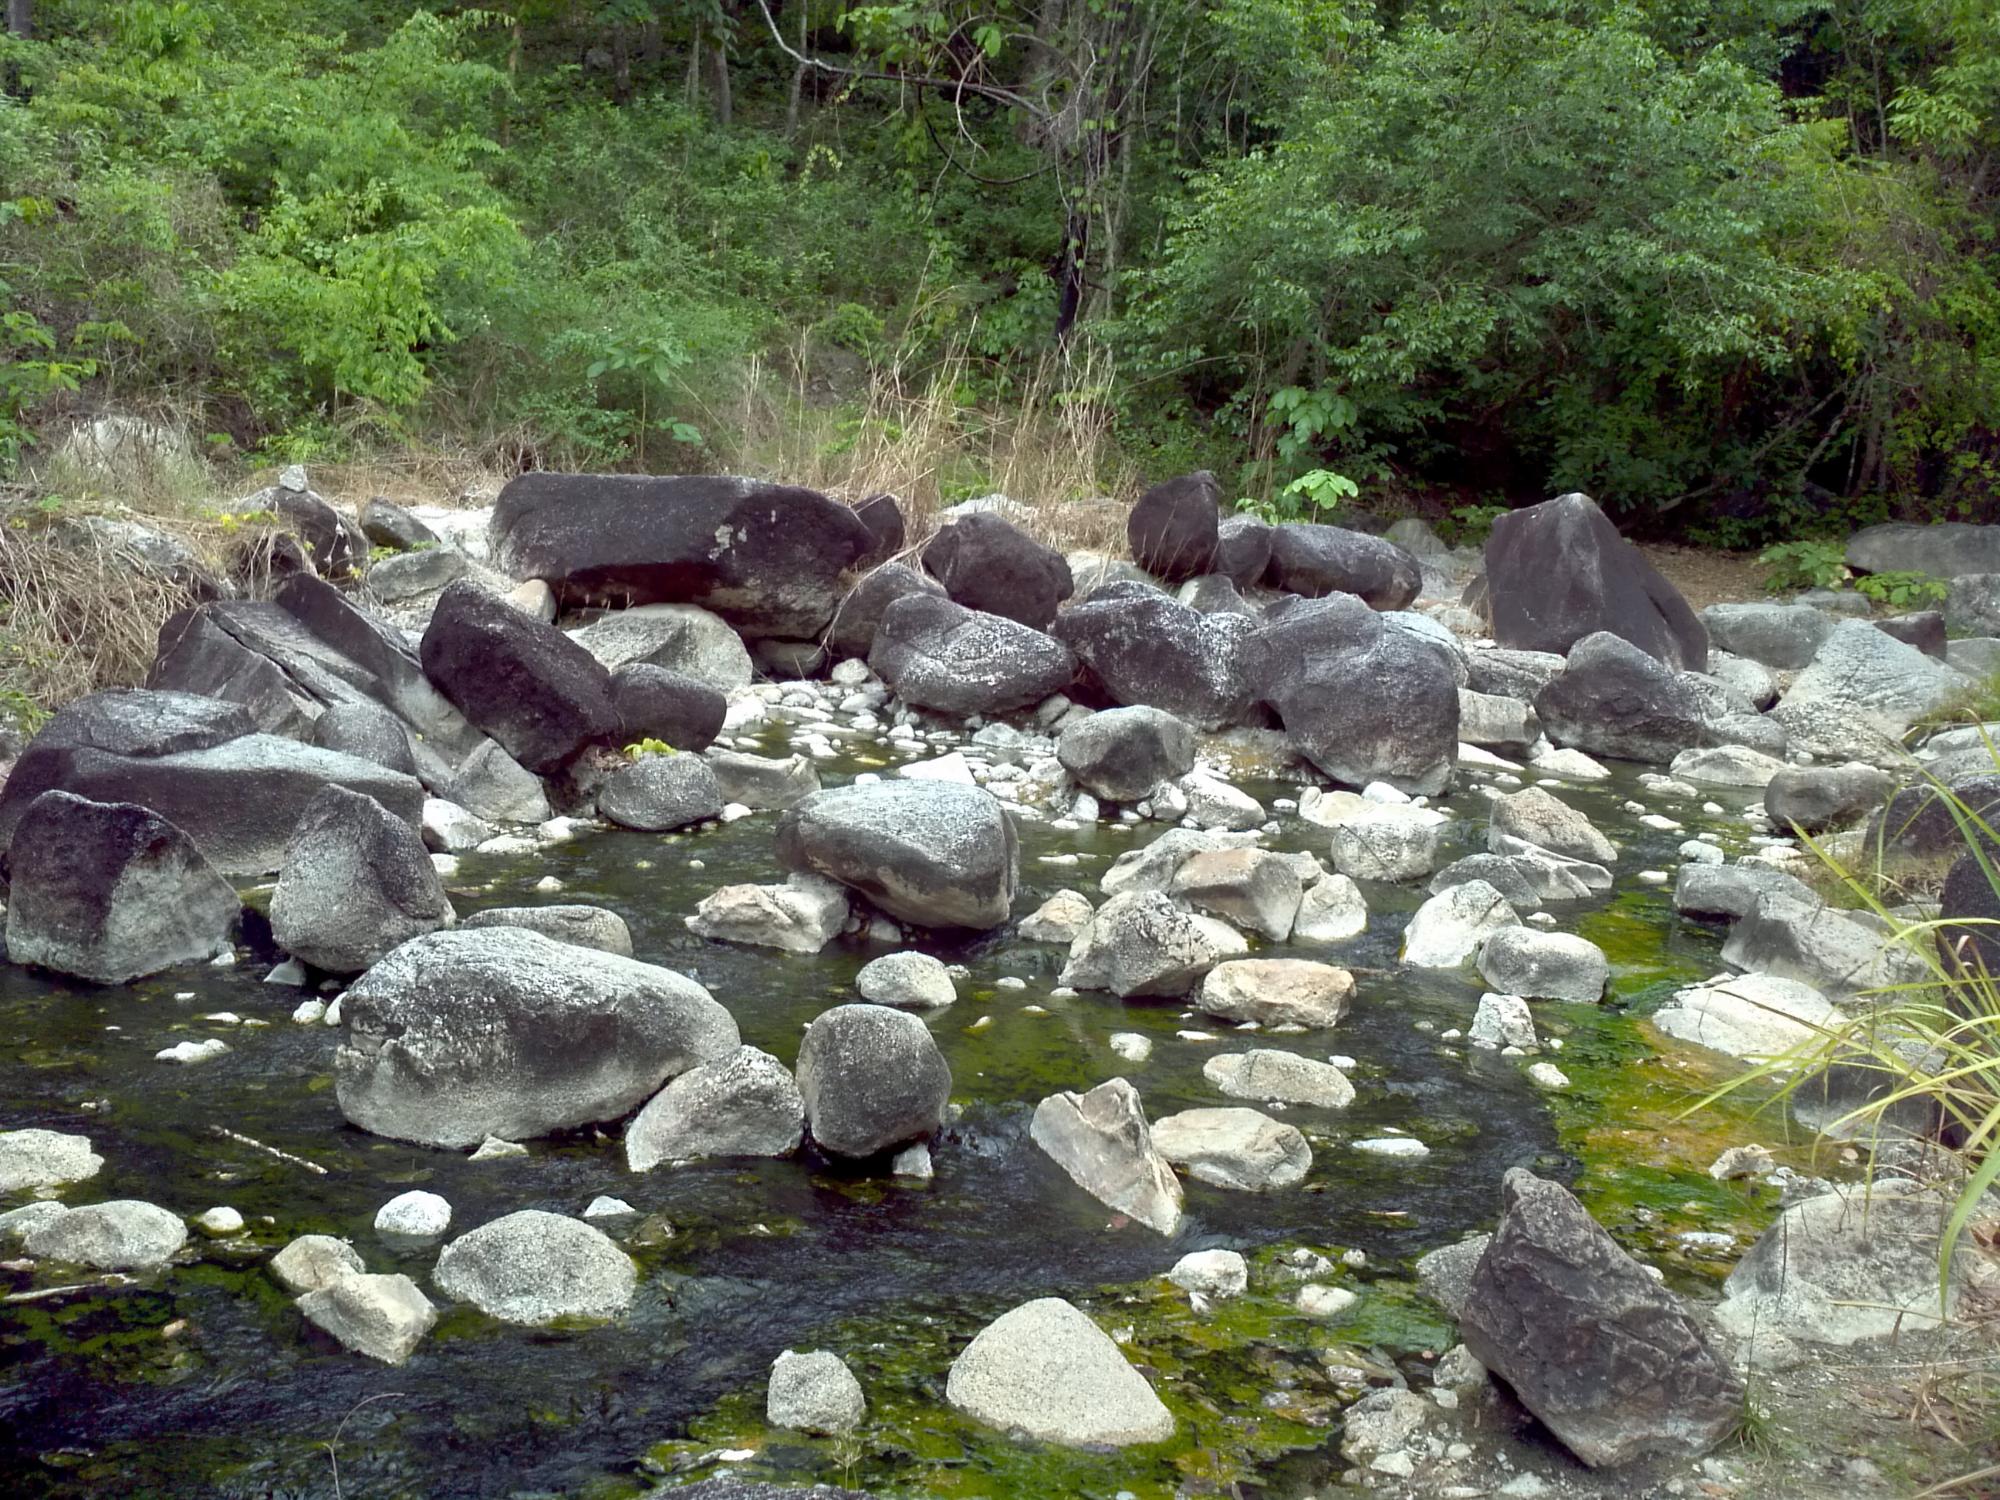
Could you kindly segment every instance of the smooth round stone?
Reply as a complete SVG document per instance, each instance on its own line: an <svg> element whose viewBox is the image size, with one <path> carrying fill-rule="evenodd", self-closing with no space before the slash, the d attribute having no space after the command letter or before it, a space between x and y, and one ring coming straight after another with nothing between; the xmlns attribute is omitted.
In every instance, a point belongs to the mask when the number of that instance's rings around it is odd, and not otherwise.
<svg viewBox="0 0 2000 1500"><path fill-rule="evenodd" d="M399 1195L382 1206L375 1219L375 1227L378 1233L416 1239L434 1238L443 1234L451 1223L452 1209L448 1201L434 1193L416 1190Z"/></svg>

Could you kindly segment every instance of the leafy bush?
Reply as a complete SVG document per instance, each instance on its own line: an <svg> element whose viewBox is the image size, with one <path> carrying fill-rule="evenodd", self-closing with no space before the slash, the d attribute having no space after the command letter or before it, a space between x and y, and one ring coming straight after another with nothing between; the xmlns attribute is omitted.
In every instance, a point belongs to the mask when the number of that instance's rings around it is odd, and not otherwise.
<svg viewBox="0 0 2000 1500"><path fill-rule="evenodd" d="M1837 588L1849 578L1844 545L1838 542L1819 540L1800 540L1766 547L1756 560L1766 568L1766 588L1772 592L1785 592L1800 589Z"/></svg>
<svg viewBox="0 0 2000 1500"><path fill-rule="evenodd" d="M1919 572L1891 571L1865 575L1856 580L1855 588L1876 604L1900 611L1921 609L1944 602L1949 592L1948 585L1943 581Z"/></svg>

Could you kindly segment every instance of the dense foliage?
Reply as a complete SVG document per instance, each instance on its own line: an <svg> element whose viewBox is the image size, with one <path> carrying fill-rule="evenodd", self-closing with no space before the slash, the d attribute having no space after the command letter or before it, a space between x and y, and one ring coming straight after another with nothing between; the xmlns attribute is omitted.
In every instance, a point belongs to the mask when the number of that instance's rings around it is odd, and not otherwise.
<svg viewBox="0 0 2000 1500"><path fill-rule="evenodd" d="M1897 514L1989 516L2000 487L2000 10L1984 0L1117 0L854 5L842 0L493 0L481 8L349 0L11 0L17 34L0 43L0 464L34 458L36 437L82 410L167 408L220 448L277 458L445 440L515 464L696 466L732 456L728 394L775 362L805 400L851 399L870 368L951 368L954 401L996 408L1052 360L1089 375L1063 394L1109 407L1119 442L1147 470L1205 463L1264 505L1404 495L1442 512L1584 488L1639 520L1740 545Z"/></svg>

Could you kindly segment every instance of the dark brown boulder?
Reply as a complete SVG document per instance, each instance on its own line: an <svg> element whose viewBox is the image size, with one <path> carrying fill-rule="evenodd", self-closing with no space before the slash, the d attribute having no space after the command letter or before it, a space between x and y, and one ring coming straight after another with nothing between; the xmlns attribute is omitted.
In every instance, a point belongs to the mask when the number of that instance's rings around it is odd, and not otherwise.
<svg viewBox="0 0 2000 1500"><path fill-rule="evenodd" d="M1214 475L1205 469L1153 486L1135 503L1127 519L1128 544L1133 561L1146 572L1172 583L1211 572L1218 543L1221 491Z"/></svg>

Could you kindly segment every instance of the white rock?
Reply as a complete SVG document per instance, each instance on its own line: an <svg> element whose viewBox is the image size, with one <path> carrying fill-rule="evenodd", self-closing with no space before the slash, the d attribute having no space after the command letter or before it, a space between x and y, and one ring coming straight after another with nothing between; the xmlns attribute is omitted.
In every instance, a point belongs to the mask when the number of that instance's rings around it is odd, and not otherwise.
<svg viewBox="0 0 2000 1500"><path fill-rule="evenodd" d="M767 1420L772 1426L811 1433L837 1435L850 1432L860 1425L867 1405L859 1382L839 1356L827 1350L799 1354L787 1349L774 1360L767 1388Z"/></svg>
<svg viewBox="0 0 2000 1500"><path fill-rule="evenodd" d="M441 1195L419 1190L412 1190L399 1195L383 1205L376 1215L374 1226L378 1233L417 1239L435 1238L446 1231L452 1219L451 1205Z"/></svg>
<svg viewBox="0 0 2000 1500"><path fill-rule="evenodd" d="M1248 1270L1243 1255L1225 1248L1190 1253L1183 1256L1168 1273L1167 1279L1177 1287L1215 1299L1224 1299L1242 1295L1247 1287Z"/></svg>
<svg viewBox="0 0 2000 1500"><path fill-rule="evenodd" d="M1510 1047L1532 1049L1538 1044L1529 1006L1523 997L1494 993L1482 994L1467 1038L1473 1045L1491 1049Z"/></svg>
<svg viewBox="0 0 2000 1500"><path fill-rule="evenodd" d="M1526 1071L1528 1078L1536 1087L1551 1090L1561 1090L1570 1087L1570 1079L1552 1063L1544 1061L1531 1064Z"/></svg>
<svg viewBox="0 0 2000 1500"><path fill-rule="evenodd" d="M1394 1158L1414 1159L1428 1157L1430 1149L1422 1142L1412 1137L1403 1136L1364 1138L1353 1142L1354 1149L1375 1155Z"/></svg>
<svg viewBox="0 0 2000 1500"><path fill-rule="evenodd" d="M913 951L882 955L861 968L856 980L857 989L862 998L873 1003L912 1009L924 1009L948 1006L957 999L955 987L944 963L930 955Z"/></svg>
<svg viewBox="0 0 2000 1500"><path fill-rule="evenodd" d="M1123 1446L1164 1441L1175 1433L1175 1419L1110 1338L1076 1307L1058 1298L1045 1298L1018 1306L982 1331L953 1364L946 1387L949 1404L988 1426L1063 1446Z"/></svg>
<svg viewBox="0 0 2000 1500"><path fill-rule="evenodd" d="M216 1206L199 1215L195 1221L197 1228L211 1237L224 1237L242 1232L245 1222L241 1213L232 1207Z"/></svg>
<svg viewBox="0 0 2000 1500"><path fill-rule="evenodd" d="M1122 1059L1133 1062L1144 1062L1151 1056L1153 1045L1150 1039L1139 1033L1122 1032L1112 1034L1108 1041L1111 1050Z"/></svg>
<svg viewBox="0 0 2000 1500"><path fill-rule="evenodd" d="M39 1129L25 1129L0 1133L0 1194L51 1188L93 1178L105 1163L86 1136Z"/></svg>
<svg viewBox="0 0 2000 1500"><path fill-rule="evenodd" d="M1357 1294L1349 1289L1310 1284L1300 1288L1295 1299L1295 1304L1299 1312L1308 1317L1328 1319L1341 1315L1359 1300Z"/></svg>
<svg viewBox="0 0 2000 1500"><path fill-rule="evenodd" d="M228 1045L220 1039L210 1038L200 1042L184 1041L156 1052L156 1060L180 1064L193 1064L207 1061L230 1051Z"/></svg>
<svg viewBox="0 0 2000 1500"><path fill-rule="evenodd" d="M1474 880L1447 889L1423 903L1414 914L1405 932L1403 962L1416 967L1457 968L1469 959L1487 937L1503 928L1520 925L1518 916L1499 891L1484 881Z"/></svg>

